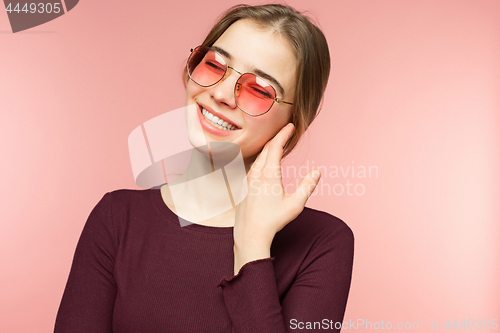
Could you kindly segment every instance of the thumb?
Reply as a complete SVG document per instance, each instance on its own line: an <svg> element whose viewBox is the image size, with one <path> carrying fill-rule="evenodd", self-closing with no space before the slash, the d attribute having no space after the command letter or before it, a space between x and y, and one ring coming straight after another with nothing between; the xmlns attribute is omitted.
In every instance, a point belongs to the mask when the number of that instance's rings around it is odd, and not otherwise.
<svg viewBox="0 0 500 333"><path fill-rule="evenodd" d="M311 195L314 191L319 181L321 174L319 170L313 170L307 174L301 181L297 187L296 190L293 194L294 200L297 205L301 205L301 207L304 207L307 201Z"/></svg>

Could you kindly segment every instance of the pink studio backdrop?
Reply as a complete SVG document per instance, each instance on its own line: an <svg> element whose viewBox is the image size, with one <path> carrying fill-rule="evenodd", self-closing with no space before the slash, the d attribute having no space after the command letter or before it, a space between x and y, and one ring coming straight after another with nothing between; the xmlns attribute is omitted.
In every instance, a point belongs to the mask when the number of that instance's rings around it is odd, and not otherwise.
<svg viewBox="0 0 500 333"><path fill-rule="evenodd" d="M499 212L500 50L500 1L376 0L352 1L288 1L299 10L308 10L320 24L328 40L332 58L332 69L323 109L296 152L283 164L321 168L323 179L307 206L324 210L344 220L354 231L356 242L353 277L345 321L422 322L426 332L429 320L439 322L441 332L446 319L500 319ZM218 15L235 1L162 1L134 2L85 0L64 16L24 32L11 34L6 12L0 10L0 145L2 181L0 208L0 332L51 332L78 238L90 211L106 192L122 188L136 188L129 160L127 141L130 131L149 119L182 106L184 95L180 75L191 46L199 45Z"/></svg>

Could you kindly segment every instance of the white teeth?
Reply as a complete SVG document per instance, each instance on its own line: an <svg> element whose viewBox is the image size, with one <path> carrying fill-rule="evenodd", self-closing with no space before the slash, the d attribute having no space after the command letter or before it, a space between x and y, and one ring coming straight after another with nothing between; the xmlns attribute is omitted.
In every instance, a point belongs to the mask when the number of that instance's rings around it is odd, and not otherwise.
<svg viewBox="0 0 500 333"><path fill-rule="evenodd" d="M202 109L202 113L207 120L215 126L221 129L226 130L234 130L237 128L233 125L229 125L229 123L228 122L218 118L219 117L215 116L203 108Z"/></svg>

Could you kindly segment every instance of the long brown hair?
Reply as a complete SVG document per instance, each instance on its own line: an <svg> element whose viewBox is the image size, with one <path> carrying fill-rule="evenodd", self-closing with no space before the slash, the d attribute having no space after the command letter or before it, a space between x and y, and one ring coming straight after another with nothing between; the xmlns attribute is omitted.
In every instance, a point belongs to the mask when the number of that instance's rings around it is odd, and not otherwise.
<svg viewBox="0 0 500 333"><path fill-rule="evenodd" d="M283 157L287 156L297 144L300 138L315 118L319 112L330 71L330 58L328 46L326 39L322 32L308 17L289 6L278 4L271 4L255 6L241 4L232 7L222 14L201 45L211 47L233 22L243 19L250 19L262 28L275 30L288 40L297 59L297 71L295 95L293 101L291 121L295 127L295 132L285 147ZM188 81L187 68L183 74L183 80L185 87Z"/></svg>

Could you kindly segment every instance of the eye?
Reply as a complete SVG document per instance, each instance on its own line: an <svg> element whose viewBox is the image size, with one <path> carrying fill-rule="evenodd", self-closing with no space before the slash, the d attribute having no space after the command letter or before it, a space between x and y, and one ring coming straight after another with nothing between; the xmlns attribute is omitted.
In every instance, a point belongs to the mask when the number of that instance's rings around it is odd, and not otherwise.
<svg viewBox="0 0 500 333"><path fill-rule="evenodd" d="M261 98L266 98L273 99L273 98L270 93L269 93L260 86L258 85L253 85L249 87L252 91L252 93L260 97Z"/></svg>
<svg viewBox="0 0 500 333"><path fill-rule="evenodd" d="M220 71L224 72L225 70L225 66L217 62L211 61L205 61L205 65L211 69L216 71Z"/></svg>

